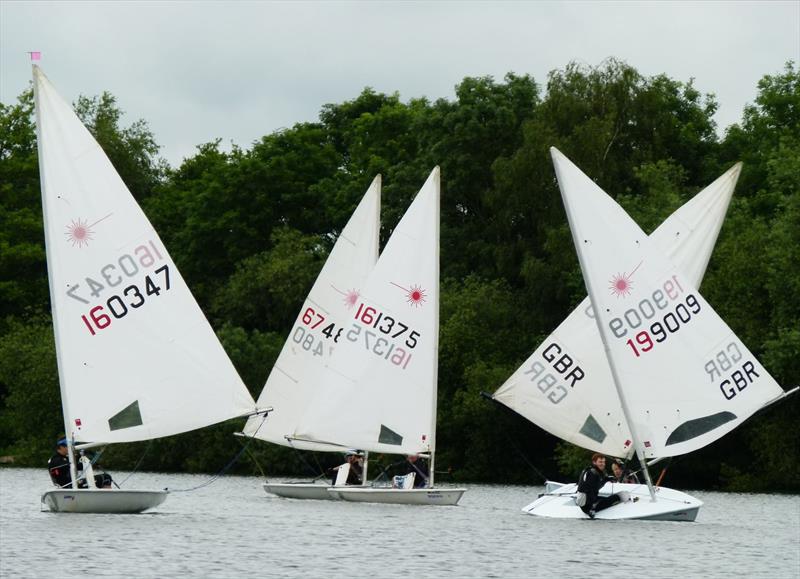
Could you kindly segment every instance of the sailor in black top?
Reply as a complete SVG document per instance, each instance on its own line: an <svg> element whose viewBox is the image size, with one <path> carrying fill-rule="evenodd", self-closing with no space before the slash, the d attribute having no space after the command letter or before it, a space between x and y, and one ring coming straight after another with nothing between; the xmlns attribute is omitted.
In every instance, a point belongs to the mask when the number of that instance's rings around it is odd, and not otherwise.
<svg viewBox="0 0 800 579"><path fill-rule="evenodd" d="M57 442L56 451L48 461L49 473L54 484L63 488L71 487L71 478L69 460L67 456L68 452L67 444L65 439L62 439Z"/></svg>
<svg viewBox="0 0 800 579"><path fill-rule="evenodd" d="M415 473L414 483L413 487L416 489L421 488L427 488L429 481L429 471L428 466L424 458L418 455L408 455L407 458L405 468L405 474Z"/></svg>
<svg viewBox="0 0 800 579"><path fill-rule="evenodd" d="M599 497L599 492L606 482L615 480L614 477L606 475L605 471L606 457L597 453L592 456L592 465L588 467L581 473L578 485L578 495L576 502L584 513L586 513L590 518L594 518L596 512L614 505L621 501L621 497L617 493L607 497Z"/></svg>
<svg viewBox="0 0 800 579"><path fill-rule="evenodd" d="M56 443L56 451L48 462L48 467L50 476L53 483L62 488L72 488L72 480L68 455L68 449L66 439L62 438ZM94 475L95 486L98 488L111 488L113 482L112 477L103 471L102 473ZM78 476L78 488L86 488L87 484L84 478ZM79 460L76 465L76 470L82 471L83 467Z"/></svg>

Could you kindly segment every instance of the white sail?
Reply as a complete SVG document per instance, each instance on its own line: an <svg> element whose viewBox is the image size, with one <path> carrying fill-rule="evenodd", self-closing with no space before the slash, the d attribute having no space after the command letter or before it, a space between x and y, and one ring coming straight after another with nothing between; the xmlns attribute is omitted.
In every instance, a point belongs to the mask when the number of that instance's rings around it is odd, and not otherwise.
<svg viewBox="0 0 800 579"><path fill-rule="evenodd" d="M38 67L34 66L39 158L49 278L62 399L68 436L79 442L109 443L142 440L180 433L255 411L255 403L243 384L154 229L95 140Z"/></svg>
<svg viewBox="0 0 800 579"><path fill-rule="evenodd" d="M590 301L587 296L495 393L492 397L547 431L567 441L590 450L613 456L628 456L632 454L631 435L623 415L601 339L594 319ZM695 287L700 284L726 213L741 167L738 163L667 218L650 236L650 240L670 259Z"/></svg>
<svg viewBox="0 0 800 579"><path fill-rule="evenodd" d="M275 443L309 450L342 450L340 446L293 439L298 423L306 408L322 387L321 374L333 351L343 339L344 324L351 316L360 296L360 291L377 260L380 229L380 194L381 180L380 175L375 178L340 235L300 311L296 321L258 400L259 408L273 408L265 420L259 416L250 417L244 429L244 434Z"/></svg>
<svg viewBox="0 0 800 579"><path fill-rule="evenodd" d="M439 171L436 167L397 226L383 251L343 329L343 335L327 367L320 392L298 426L297 438L337 443L370 451L403 454L430 452L435 448L435 432L438 356L439 261Z"/></svg>
<svg viewBox="0 0 800 579"><path fill-rule="evenodd" d="M630 418L629 426L640 452L648 458L679 455L702 447L724 435L765 405L783 394L780 387L697 291L695 283L669 260L655 242L647 237L621 207L556 149L551 150L561 191L588 292L591 299L612 371L616 373L620 402Z"/></svg>

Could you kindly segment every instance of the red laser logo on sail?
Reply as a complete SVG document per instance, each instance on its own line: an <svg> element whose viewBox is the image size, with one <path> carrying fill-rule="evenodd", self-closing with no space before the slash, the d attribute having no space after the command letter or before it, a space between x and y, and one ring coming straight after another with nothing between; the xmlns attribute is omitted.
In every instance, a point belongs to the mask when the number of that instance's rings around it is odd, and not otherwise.
<svg viewBox="0 0 800 579"><path fill-rule="evenodd" d="M73 247L81 248L88 245L93 238L94 231L92 228L99 223L113 214L109 214L89 225L88 220L79 218L72 220L70 224L66 226L66 233L67 241L71 243Z"/></svg>
<svg viewBox="0 0 800 579"><path fill-rule="evenodd" d="M414 307L419 307L426 301L426 291L421 286L413 285L408 289L393 282L389 282L393 285L406 292L407 302Z"/></svg>
<svg viewBox="0 0 800 579"><path fill-rule="evenodd" d="M360 296L360 292L355 289L351 289L346 291L342 291L335 287L336 286L330 285L334 290L344 296L343 301L345 305L348 309L353 309L358 300Z"/></svg>
<svg viewBox="0 0 800 579"><path fill-rule="evenodd" d="M632 292L633 286L632 276L636 272L643 262L640 262L630 274L623 272L612 276L609 288L612 294L616 295L618 297L627 297Z"/></svg>

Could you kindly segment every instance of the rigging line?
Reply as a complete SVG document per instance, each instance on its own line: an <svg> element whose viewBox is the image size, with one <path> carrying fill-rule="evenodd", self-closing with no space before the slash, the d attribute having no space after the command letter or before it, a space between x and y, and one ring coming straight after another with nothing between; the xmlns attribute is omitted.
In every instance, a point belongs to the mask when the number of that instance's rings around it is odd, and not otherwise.
<svg viewBox="0 0 800 579"><path fill-rule="evenodd" d="M541 478L541 480L546 482L549 479L541 473L541 471L534 466L530 461L522 450L516 443L507 431L505 431L506 438L520 455L528 466Z"/></svg>
<svg viewBox="0 0 800 579"><path fill-rule="evenodd" d="M324 477L325 473L317 457L316 453L312 453L317 464L317 468L310 464L306 459L303 452L292 444L291 445L291 440L289 447L293 449L295 452L296 457L300 459L300 461L310 472L315 474L315 478L311 480L315 481Z"/></svg>
<svg viewBox="0 0 800 579"><path fill-rule="evenodd" d="M545 482L550 480L540 472L530 461L510 435L507 429L502 429L507 439L515 450L520 454L527 465ZM494 399L491 394L482 391L480 394L481 397L498 406L505 411L513 414L517 416L521 416L518 413L507 406Z"/></svg>
<svg viewBox="0 0 800 579"><path fill-rule="evenodd" d="M316 481L316 478L322 478L325 474L325 470L323 469L318 456L315 452L313 455L315 461L317 465L318 471L320 473L315 479Z"/></svg>
<svg viewBox="0 0 800 579"><path fill-rule="evenodd" d="M133 469L128 475L121 483L117 484L118 488L125 484L138 470L142 463L145 457L148 453L153 443L153 439L150 439L144 451L137 462Z"/></svg>
<svg viewBox="0 0 800 579"><path fill-rule="evenodd" d="M381 471L378 476L374 478L370 486L374 487L377 482L384 480L388 480L388 477L385 476L389 469L403 464L407 461L399 461L390 464Z"/></svg>
<svg viewBox="0 0 800 579"><path fill-rule="evenodd" d="M262 476L265 480L265 482L269 482L267 479L266 475L260 463L252 452L251 453L249 449L247 451L248 456L255 464L260 472Z"/></svg>
<svg viewBox="0 0 800 579"><path fill-rule="evenodd" d="M246 443L232 459L218 472L205 482L187 489L168 489L170 493L186 492L190 492L201 489L214 483L230 469L247 449L266 420L267 415L265 414L260 425Z"/></svg>
<svg viewBox="0 0 800 579"><path fill-rule="evenodd" d="M250 441L248 441L243 448L246 449L247 454L256 465L265 481L265 482L269 482L263 469L260 463L253 453L251 453L248 447ZM250 440L254 439L256 435L266 420L268 415L268 411L262 418L262 422L250 438Z"/></svg>

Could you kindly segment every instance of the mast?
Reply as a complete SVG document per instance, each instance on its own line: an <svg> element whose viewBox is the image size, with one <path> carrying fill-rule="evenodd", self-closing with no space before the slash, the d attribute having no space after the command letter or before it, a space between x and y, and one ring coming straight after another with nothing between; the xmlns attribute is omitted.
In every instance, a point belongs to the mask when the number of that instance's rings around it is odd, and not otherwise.
<svg viewBox="0 0 800 579"><path fill-rule="evenodd" d="M571 205L566 196L562 194L568 219L580 266L582 270L585 283L595 314L594 318L603 343L605 353L611 372L615 388L621 404L623 414L630 430L635 450L644 472L645 478L652 501L656 502L656 495L647 466L644 454L644 448L633 421L631 415L619 377L615 362L610 352L609 341L605 325L600 318L600 310L591 276L586 274L589 269L585 261L583 253L580 249L580 241L574 226L576 222ZM551 148L551 153L554 157L556 172L560 174L559 163L555 156L556 149Z"/></svg>
<svg viewBox="0 0 800 579"><path fill-rule="evenodd" d="M50 289L50 310L53 321L53 332L56 344L56 365L58 369L58 386L61 393L61 410L64 415L64 436L66 437L69 460L69 471L72 482L72 488L77 488L77 470L75 466L75 454L72 433L69 426L69 412L67 404L67 398L63 380L64 372L64 365L61 359L61 350L58 327L58 316L56 312L56 306L55 291L53 287L53 272L50 263L50 231L47 225L47 195L45 195L45 186L46 174L44 168L44 156L42 152L42 136L41 132L42 120L42 109L39 99L39 84L36 78L39 67L34 64L30 67L33 75L33 99L36 112L36 147L39 158L39 170L40 188L42 192L42 212L44 216L44 245L47 258L47 282Z"/></svg>
<svg viewBox="0 0 800 579"><path fill-rule="evenodd" d="M64 423L64 430L67 442L72 488L77 488L77 473L74 456L73 435L70 429L68 405L65 388L63 381L64 371L60 342L59 323L55 296L54 279L51 265L53 258L51 254L51 241L49 237L48 218L48 207L45 184L46 176L44 165L43 145L41 135L41 111L39 87L37 80L38 66L33 63L32 68L36 123L37 148L42 198L42 205L44 220L44 230L49 289L51 300L51 313L54 332L58 373Z"/></svg>
<svg viewBox="0 0 800 579"><path fill-rule="evenodd" d="M436 166L435 171L436 202L435 207L435 232L436 248L435 252L436 286L436 301L434 325L434 346L432 403L430 438L429 487L434 488L435 468L435 452L438 398L438 362L439 328L440 286L440 184L441 177L440 167Z"/></svg>

